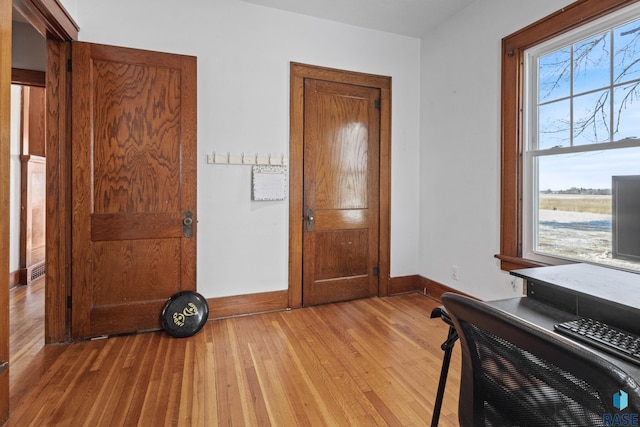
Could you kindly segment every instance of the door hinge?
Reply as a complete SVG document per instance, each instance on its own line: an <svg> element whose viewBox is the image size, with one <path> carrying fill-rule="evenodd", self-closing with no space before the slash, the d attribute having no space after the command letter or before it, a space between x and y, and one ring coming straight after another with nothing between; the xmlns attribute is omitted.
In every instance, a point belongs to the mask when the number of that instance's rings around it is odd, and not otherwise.
<svg viewBox="0 0 640 427"><path fill-rule="evenodd" d="M72 298L71 296L67 296L66 304L66 308L69 309L73 308L72 307Z"/></svg>
<svg viewBox="0 0 640 427"><path fill-rule="evenodd" d="M67 71L67 72L71 72L72 70L72 61L71 59L67 59L66 67Z"/></svg>
<svg viewBox="0 0 640 427"><path fill-rule="evenodd" d="M376 99L374 105L376 109L380 110L381 108L381 101L380 99Z"/></svg>
<svg viewBox="0 0 640 427"><path fill-rule="evenodd" d="M375 265L377 266L374 266L373 271L374 276L379 276L380 274L380 269L379 265Z"/></svg>

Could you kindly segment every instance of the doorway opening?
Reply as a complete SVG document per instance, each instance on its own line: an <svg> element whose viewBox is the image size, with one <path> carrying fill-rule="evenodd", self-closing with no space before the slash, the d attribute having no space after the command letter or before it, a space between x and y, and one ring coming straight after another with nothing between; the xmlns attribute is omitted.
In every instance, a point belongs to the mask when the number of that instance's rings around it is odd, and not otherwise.
<svg viewBox="0 0 640 427"><path fill-rule="evenodd" d="M21 320L10 329L11 356L31 351L36 347L44 345L44 277L46 269L45 239L46 211L45 97L46 41L14 7L12 19L12 54L10 142L10 236L9 244L10 298L11 321L15 321L29 311L29 330L23 330Z"/></svg>

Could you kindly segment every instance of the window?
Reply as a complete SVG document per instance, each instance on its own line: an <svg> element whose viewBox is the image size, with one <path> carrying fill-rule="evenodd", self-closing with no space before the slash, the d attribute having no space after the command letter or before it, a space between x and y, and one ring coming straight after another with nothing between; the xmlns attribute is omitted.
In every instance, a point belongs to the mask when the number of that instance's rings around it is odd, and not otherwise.
<svg viewBox="0 0 640 427"><path fill-rule="evenodd" d="M613 177L640 176L640 33L640 4L635 1L585 0L573 4L503 40L502 111L502 174L501 251L502 269L509 269L574 261L594 262L627 269L640 270L639 258L615 256L613 231L616 223L611 194Z"/></svg>
<svg viewBox="0 0 640 427"><path fill-rule="evenodd" d="M635 270L640 268L640 263L617 256L613 246L612 183L613 176L631 176L640 174L640 50L640 9L635 5L525 51L525 69L526 83L524 109L525 131L524 137L523 248L525 258L553 263L553 258L591 262Z"/></svg>

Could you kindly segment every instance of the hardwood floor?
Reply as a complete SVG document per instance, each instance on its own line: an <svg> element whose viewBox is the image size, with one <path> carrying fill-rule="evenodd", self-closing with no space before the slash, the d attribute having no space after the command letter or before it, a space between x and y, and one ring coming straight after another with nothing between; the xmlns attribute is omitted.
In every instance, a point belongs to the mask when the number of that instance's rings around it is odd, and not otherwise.
<svg viewBox="0 0 640 427"><path fill-rule="evenodd" d="M42 316L43 284L37 283L11 290L11 414L7 426L80 425L103 426L137 425L146 426L177 425L184 426L301 426L312 425L349 426L422 426L430 424L443 353L440 346L446 337L447 327L440 319L430 319L429 314L437 302L418 294L368 299L279 312L211 321L195 336L182 339L172 338L162 332L156 332L62 345L43 345ZM457 426L457 399L460 370L460 349L455 346L440 422L440 426Z"/></svg>

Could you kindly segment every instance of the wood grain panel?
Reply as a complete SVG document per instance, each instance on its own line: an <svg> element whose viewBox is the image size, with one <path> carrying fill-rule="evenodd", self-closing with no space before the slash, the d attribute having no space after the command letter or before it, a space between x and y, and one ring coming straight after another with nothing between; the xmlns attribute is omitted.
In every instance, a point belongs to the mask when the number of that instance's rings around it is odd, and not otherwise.
<svg viewBox="0 0 640 427"><path fill-rule="evenodd" d="M69 112L71 106L69 73L67 73L67 61L70 57L70 44L48 39L47 44L48 56L46 78L46 152L47 156L46 181L47 188L46 207L46 260L47 266L45 274L46 286L45 342L63 342L68 338L69 327L67 313L67 297L71 291L71 276L69 267L71 263L71 205L70 190L71 176Z"/></svg>
<svg viewBox="0 0 640 427"><path fill-rule="evenodd" d="M21 85L41 87L45 87L46 83L46 76L45 72L39 71L19 69L17 68L12 68L12 84L17 84Z"/></svg>
<svg viewBox="0 0 640 427"><path fill-rule="evenodd" d="M93 136L94 187L93 194L93 213L180 211L180 170L174 167L180 160L180 145L174 142L180 140L181 96L180 69L163 68L156 65L135 64L93 59L91 72L93 77L94 90L92 104L92 119L96 132Z"/></svg>
<svg viewBox="0 0 640 427"><path fill-rule="evenodd" d="M317 97L311 98L318 103L313 108L319 115L307 123L311 126L319 126L319 129L309 128L308 133L320 139L305 142L305 158L314 160L306 162L305 179L314 182L313 193L314 206L317 211L324 209L360 209L368 207L368 171L369 112L368 95L363 87L361 98L352 87L348 95L334 92L335 88L327 82L306 81L306 90L318 91ZM349 117L349 122L344 122L343 117ZM350 141L346 145L343 141Z"/></svg>
<svg viewBox="0 0 640 427"><path fill-rule="evenodd" d="M175 269L176 261L180 261L181 254L179 240L173 239L153 239L151 240L137 240L96 242L93 246L92 278L93 282L92 303L93 308L105 305L124 304L148 300L166 299L180 290L180 270Z"/></svg>
<svg viewBox="0 0 640 427"><path fill-rule="evenodd" d="M135 213L123 214L116 216L109 214L95 214L91 215L91 241L129 240L151 238L180 238L183 233L183 214L179 212L169 212L167 213Z"/></svg>
<svg viewBox="0 0 640 427"><path fill-rule="evenodd" d="M99 337L111 335L122 328L122 315L126 312L127 320L133 324L137 324L138 331L143 332L158 330L162 328L159 314L168 300L165 298L150 300L148 298L144 301L121 303L116 306L100 306L92 308L92 314L96 318L92 324L92 335ZM158 313L152 318L148 317L149 312Z"/></svg>
<svg viewBox="0 0 640 427"><path fill-rule="evenodd" d="M367 228L371 214L369 210L361 209L355 209L341 210L317 210L314 212L316 220L316 225L314 226L314 230L319 231L324 231L340 229L341 230L358 229Z"/></svg>
<svg viewBox="0 0 640 427"><path fill-rule="evenodd" d="M368 247L368 230L343 230L339 232L318 232L315 241L315 261L314 268L316 281L354 276L367 276L368 272L368 252L360 249Z"/></svg>

